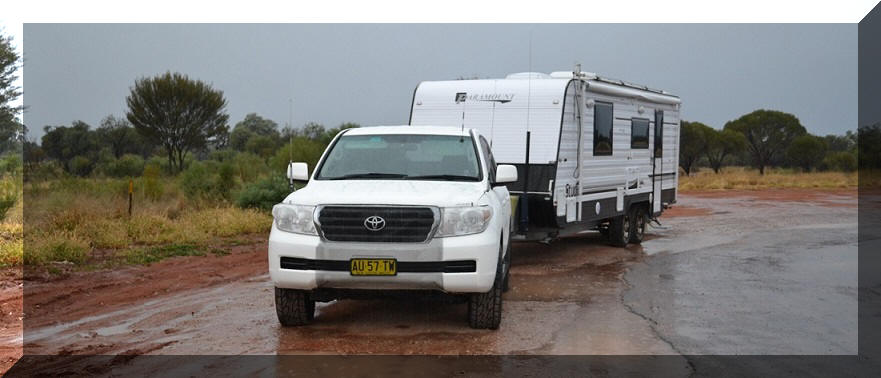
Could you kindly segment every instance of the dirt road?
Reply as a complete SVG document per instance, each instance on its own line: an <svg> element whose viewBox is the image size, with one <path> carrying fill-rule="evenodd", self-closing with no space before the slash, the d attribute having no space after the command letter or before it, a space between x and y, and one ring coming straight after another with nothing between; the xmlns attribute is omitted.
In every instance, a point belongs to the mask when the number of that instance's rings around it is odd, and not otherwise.
<svg viewBox="0 0 881 378"><path fill-rule="evenodd" d="M856 190L827 192L803 191L726 192L683 194L678 205L661 217L663 228L650 228L644 245L623 249L606 246L595 232L563 239L547 245L520 242L513 249L511 290L505 294L502 328L495 332L468 329L465 305L427 301L341 301L319 305L316 324L299 328L281 328L275 318L271 288L266 271L265 243L258 239L223 256L173 258L150 266L111 271L78 273L60 280L24 283L25 326L24 345L26 354L388 354L597 354L601 355L735 353L783 354L788 353L845 354L856 352L857 297ZM684 358L668 359L671 375L688 375L691 368ZM22 337L1 333L3 345L21 343ZM2 299L14 297L13 284Z"/></svg>

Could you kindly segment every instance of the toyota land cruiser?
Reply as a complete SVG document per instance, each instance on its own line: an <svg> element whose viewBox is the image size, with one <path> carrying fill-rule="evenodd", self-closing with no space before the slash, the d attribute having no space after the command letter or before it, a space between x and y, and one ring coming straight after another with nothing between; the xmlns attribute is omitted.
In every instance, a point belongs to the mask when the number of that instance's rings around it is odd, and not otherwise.
<svg viewBox="0 0 881 378"><path fill-rule="evenodd" d="M488 143L477 131L463 128L397 126L381 126L344 130L330 143L310 177L306 163L291 163L288 167L288 179L307 183L304 187L292 193L273 208L273 222L268 248L270 278L275 286L275 303L279 322L285 326L305 325L314 319L316 301L323 302L346 298L360 298L386 294L443 292L467 299L469 325L474 328L498 329L501 320L502 294L507 285L510 257L511 207L508 189L502 184L517 181L517 169L509 164L496 166Z"/></svg>

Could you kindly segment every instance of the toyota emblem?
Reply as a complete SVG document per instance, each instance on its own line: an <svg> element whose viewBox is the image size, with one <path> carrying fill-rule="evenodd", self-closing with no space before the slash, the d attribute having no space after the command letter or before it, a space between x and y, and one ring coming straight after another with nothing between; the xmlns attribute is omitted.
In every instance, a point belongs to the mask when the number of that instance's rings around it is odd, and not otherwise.
<svg viewBox="0 0 881 378"><path fill-rule="evenodd" d="M379 231L384 228L386 224L385 220L381 217L375 215L369 217L365 219L364 224L365 228L371 231Z"/></svg>

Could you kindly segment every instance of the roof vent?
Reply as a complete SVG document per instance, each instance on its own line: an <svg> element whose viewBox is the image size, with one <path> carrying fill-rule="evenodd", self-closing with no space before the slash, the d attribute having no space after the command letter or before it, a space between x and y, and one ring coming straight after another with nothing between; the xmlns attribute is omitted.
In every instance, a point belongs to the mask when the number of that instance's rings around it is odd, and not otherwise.
<svg viewBox="0 0 881 378"><path fill-rule="evenodd" d="M544 73L538 72L523 72L519 73L513 73L506 76L506 79L549 79L552 77Z"/></svg>
<svg viewBox="0 0 881 378"><path fill-rule="evenodd" d="M561 78L568 79L573 77L573 71L556 71L549 74L553 78ZM596 74L591 72L586 72L582 71L581 73L583 78L588 79L596 79Z"/></svg>

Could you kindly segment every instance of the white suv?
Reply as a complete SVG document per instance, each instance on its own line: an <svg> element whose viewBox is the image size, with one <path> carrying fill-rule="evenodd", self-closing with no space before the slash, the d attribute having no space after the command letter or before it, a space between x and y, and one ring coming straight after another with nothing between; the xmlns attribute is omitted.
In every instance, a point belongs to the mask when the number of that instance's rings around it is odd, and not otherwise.
<svg viewBox="0 0 881 378"><path fill-rule="evenodd" d="M458 294L467 299L469 324L475 328L497 329L501 319L502 292L507 285L510 258L511 206L509 192L503 184L517 181L517 169L509 164L496 167L488 142L474 130L442 127L380 126L343 130L328 146L309 180L306 163L290 163L287 176L294 181L308 181L305 187L294 192L273 208L274 220L269 240L268 253L270 277L274 284L277 315L282 325L303 325L313 321L316 301L325 302L339 299L385 296L421 290L420 294L439 292Z"/></svg>

